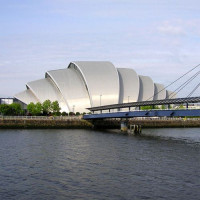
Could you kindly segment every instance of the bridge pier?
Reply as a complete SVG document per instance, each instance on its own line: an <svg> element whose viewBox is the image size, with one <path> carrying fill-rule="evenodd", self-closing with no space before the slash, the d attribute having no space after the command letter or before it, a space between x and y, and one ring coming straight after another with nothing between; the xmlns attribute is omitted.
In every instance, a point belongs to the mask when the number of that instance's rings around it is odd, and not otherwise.
<svg viewBox="0 0 200 200"><path fill-rule="evenodd" d="M120 126L121 126L120 130L123 132L128 132L128 121L126 120L122 120Z"/></svg>
<svg viewBox="0 0 200 200"><path fill-rule="evenodd" d="M130 125L130 134L134 134L137 135L141 134L142 130L142 129L141 125Z"/></svg>
<svg viewBox="0 0 200 200"><path fill-rule="evenodd" d="M120 127L121 132L127 133L133 135L133 134L136 135L140 135L142 131L142 129L141 125L133 124L135 125L130 125L130 129L128 129L128 120L121 120L121 124L120 122L121 127L121 129Z"/></svg>

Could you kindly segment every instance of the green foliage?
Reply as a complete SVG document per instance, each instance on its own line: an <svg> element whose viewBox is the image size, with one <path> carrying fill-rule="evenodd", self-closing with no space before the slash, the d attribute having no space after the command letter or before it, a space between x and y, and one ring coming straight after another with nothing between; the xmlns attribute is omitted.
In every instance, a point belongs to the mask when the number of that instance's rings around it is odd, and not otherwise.
<svg viewBox="0 0 200 200"><path fill-rule="evenodd" d="M185 107L181 104L179 107L179 109L185 109Z"/></svg>
<svg viewBox="0 0 200 200"><path fill-rule="evenodd" d="M42 104L38 102L39 103L34 104L32 101L31 103L27 105L27 109L29 113L35 116L37 115L41 115L42 113Z"/></svg>
<svg viewBox="0 0 200 200"><path fill-rule="evenodd" d="M73 112L69 112L69 116L74 116L75 114Z"/></svg>
<svg viewBox="0 0 200 200"><path fill-rule="evenodd" d="M149 110L153 109L153 106L141 106L140 109L143 110Z"/></svg>
<svg viewBox="0 0 200 200"><path fill-rule="evenodd" d="M163 105L161 107L162 110L166 109L166 107L167 106Z"/></svg>
<svg viewBox="0 0 200 200"><path fill-rule="evenodd" d="M35 114L37 115L41 115L43 110L42 109L42 104L39 102L35 104Z"/></svg>
<svg viewBox="0 0 200 200"><path fill-rule="evenodd" d="M160 109L159 106L155 105L154 107L153 105L153 109Z"/></svg>
<svg viewBox="0 0 200 200"><path fill-rule="evenodd" d="M51 103L51 109L53 113L57 113L60 112L61 108L60 109L58 101L55 101Z"/></svg>
<svg viewBox="0 0 200 200"><path fill-rule="evenodd" d="M61 116L68 116L68 113L64 112L60 113L63 115Z"/></svg>
<svg viewBox="0 0 200 200"><path fill-rule="evenodd" d="M56 116L61 116L61 112L54 112L53 115Z"/></svg>
<svg viewBox="0 0 200 200"><path fill-rule="evenodd" d="M13 103L9 105L7 104L1 104L0 107L0 113L3 115L22 115L23 113L23 111L20 104L16 103Z"/></svg>
<svg viewBox="0 0 200 200"><path fill-rule="evenodd" d="M31 103L27 105L27 109L29 113L35 116L36 115L41 115L43 112L43 115L49 115L53 110L53 115L58 116L62 115L61 114L60 111L61 107L60 109L58 101L55 101L51 103L51 101L49 100L47 100L42 103L42 104L38 102L39 103L34 104L32 101Z"/></svg>
<svg viewBox="0 0 200 200"><path fill-rule="evenodd" d="M167 109L168 107L168 109L172 109L172 105L168 105Z"/></svg>
<svg viewBox="0 0 200 200"><path fill-rule="evenodd" d="M21 105L18 103L13 103L9 105L11 109L12 113L12 115L19 115L23 114L23 111Z"/></svg>
<svg viewBox="0 0 200 200"><path fill-rule="evenodd" d="M80 112L76 112L75 116L76 114L76 116L80 116Z"/></svg>
<svg viewBox="0 0 200 200"><path fill-rule="evenodd" d="M28 113L31 113L29 114L35 115L35 111L36 113L35 108L35 104L32 102L27 105L27 109Z"/></svg>
<svg viewBox="0 0 200 200"><path fill-rule="evenodd" d="M6 104L1 104L0 107L0 113L3 115L10 115L12 112L10 106Z"/></svg>
<svg viewBox="0 0 200 200"><path fill-rule="evenodd" d="M51 108L51 101L49 100L45 100L47 101L44 101L42 105L43 113L44 114L46 115L50 113L52 109Z"/></svg>

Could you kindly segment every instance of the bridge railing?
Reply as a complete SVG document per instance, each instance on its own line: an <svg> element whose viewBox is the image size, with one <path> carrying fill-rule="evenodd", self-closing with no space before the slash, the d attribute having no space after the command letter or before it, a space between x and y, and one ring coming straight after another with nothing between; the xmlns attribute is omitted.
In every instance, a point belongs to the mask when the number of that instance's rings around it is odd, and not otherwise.
<svg viewBox="0 0 200 200"><path fill-rule="evenodd" d="M6 119L10 120L8 119L13 120L27 120L25 119L29 120L27 119L32 120L73 120L77 119L77 120L82 118L82 115L78 116L2 116L1 114L0 119L1 120L8 120Z"/></svg>
<svg viewBox="0 0 200 200"><path fill-rule="evenodd" d="M110 111L108 110L103 110L93 111L95 112L91 114L94 114L109 113L123 112L127 112L131 111L130 112L132 111L137 112L137 111L139 112L144 111L148 112L153 110L156 111L164 110L162 111L167 110L193 110L200 109L200 106L190 106L192 107L184 108L176 107L169 109L148 109L144 110L134 109L130 109L130 110L127 108L123 108L119 110L117 109L110 109ZM90 114L85 114L88 115Z"/></svg>

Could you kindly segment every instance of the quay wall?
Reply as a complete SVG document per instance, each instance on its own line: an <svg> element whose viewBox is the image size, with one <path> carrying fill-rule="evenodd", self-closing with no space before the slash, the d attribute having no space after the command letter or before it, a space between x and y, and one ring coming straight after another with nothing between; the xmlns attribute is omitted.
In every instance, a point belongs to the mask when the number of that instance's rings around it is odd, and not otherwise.
<svg viewBox="0 0 200 200"><path fill-rule="evenodd" d="M11 116L13 117L0 117L0 129L5 128L59 128L72 129L70 128L77 129L93 129L91 128L100 129L120 129L121 120L119 119L115 119L93 120L83 120L81 116L79 117L15 117ZM143 129L144 128L165 128L170 127L168 128L185 127L200 127L200 118L189 118L185 119L181 118L160 118L156 119L152 118L136 118L134 119L128 119L127 122L128 126L133 125L141 125Z"/></svg>
<svg viewBox="0 0 200 200"><path fill-rule="evenodd" d="M140 119L142 118L138 118L134 119L128 119L127 122L128 127L131 125L141 125L143 129L144 128L177 128L196 127L200 127L200 118L190 118L186 119L180 118L170 118L164 119L160 118L158 119L146 118ZM110 120L95 120L92 122L95 128L101 129L104 128L108 129L111 128L120 128L121 120L117 119L113 120L115 119Z"/></svg>
<svg viewBox="0 0 200 200"><path fill-rule="evenodd" d="M34 117L30 118L22 117L3 117L5 118L0 118L0 129L7 128L26 128L24 129L32 128L36 129L37 128L54 128L73 129L90 129L94 126L91 123L78 117Z"/></svg>

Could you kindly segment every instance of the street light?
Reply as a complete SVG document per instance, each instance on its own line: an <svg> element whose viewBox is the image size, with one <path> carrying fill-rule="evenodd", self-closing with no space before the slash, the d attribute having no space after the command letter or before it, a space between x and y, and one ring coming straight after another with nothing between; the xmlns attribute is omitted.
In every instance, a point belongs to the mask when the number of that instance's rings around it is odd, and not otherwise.
<svg viewBox="0 0 200 200"><path fill-rule="evenodd" d="M102 94L100 94L100 107L101 105L101 100Z"/></svg>
<svg viewBox="0 0 200 200"><path fill-rule="evenodd" d="M73 105L73 114L75 111L75 105Z"/></svg>

